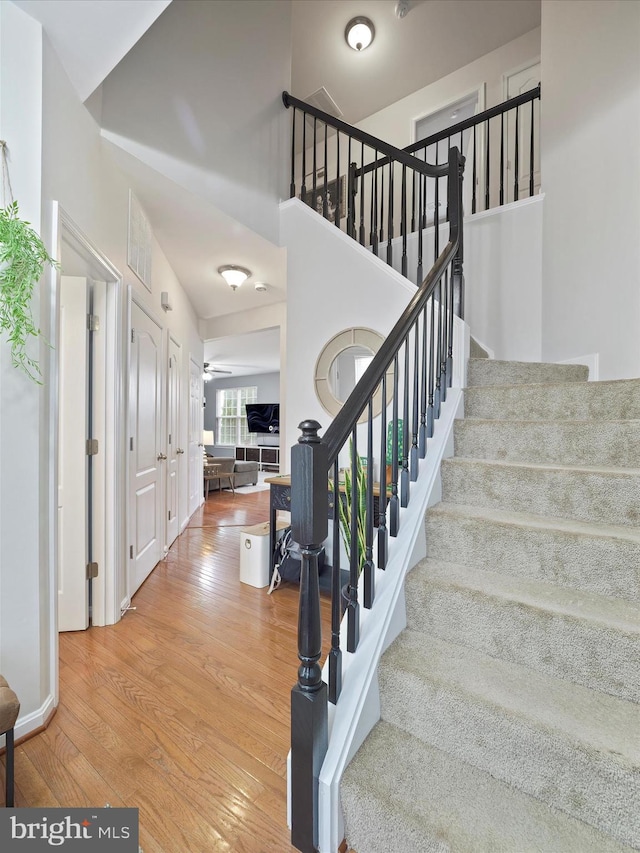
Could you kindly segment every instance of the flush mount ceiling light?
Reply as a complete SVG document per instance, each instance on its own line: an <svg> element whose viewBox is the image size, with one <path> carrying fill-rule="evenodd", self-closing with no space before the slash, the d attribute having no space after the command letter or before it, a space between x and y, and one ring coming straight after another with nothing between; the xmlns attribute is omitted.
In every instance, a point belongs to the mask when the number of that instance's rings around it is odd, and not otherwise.
<svg viewBox="0 0 640 853"><path fill-rule="evenodd" d="M234 265L226 265L218 268L219 274L224 278L226 282L234 291L245 281L252 275L251 271L242 267Z"/></svg>
<svg viewBox="0 0 640 853"><path fill-rule="evenodd" d="M268 286L266 282L258 281L256 281L254 286L256 291L259 292L264 292L267 290L267 286Z"/></svg>
<svg viewBox="0 0 640 853"><path fill-rule="evenodd" d="M370 19L360 16L350 20L345 29L345 39L350 47L359 52L365 49L372 43L375 33L374 26Z"/></svg>

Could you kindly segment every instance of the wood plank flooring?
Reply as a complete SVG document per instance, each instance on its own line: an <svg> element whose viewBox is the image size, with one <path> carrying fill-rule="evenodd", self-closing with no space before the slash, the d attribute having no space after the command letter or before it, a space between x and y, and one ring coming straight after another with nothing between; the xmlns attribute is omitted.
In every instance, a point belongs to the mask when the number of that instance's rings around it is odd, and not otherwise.
<svg viewBox="0 0 640 853"><path fill-rule="evenodd" d="M132 806L140 809L140 840L144 853L288 853L294 851L286 824L286 758L289 747L289 700L297 669L297 585L283 584L274 594L239 583L239 528L268 519L269 491L245 495L241 490L214 492L133 598L134 607L116 626L60 635L60 706L47 730L20 745L16 751L16 806ZM322 596L324 647L328 651L330 615L329 599Z"/></svg>

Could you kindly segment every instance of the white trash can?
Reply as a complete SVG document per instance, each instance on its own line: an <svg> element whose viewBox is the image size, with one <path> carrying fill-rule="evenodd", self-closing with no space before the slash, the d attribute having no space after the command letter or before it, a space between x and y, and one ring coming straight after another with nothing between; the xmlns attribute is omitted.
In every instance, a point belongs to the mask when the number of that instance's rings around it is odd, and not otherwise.
<svg viewBox="0 0 640 853"><path fill-rule="evenodd" d="M268 587L270 580L270 561L272 556L270 552L270 526L269 521L245 528L240 531L240 582L259 588ZM276 538L280 537L282 530L288 526L287 522L278 520Z"/></svg>

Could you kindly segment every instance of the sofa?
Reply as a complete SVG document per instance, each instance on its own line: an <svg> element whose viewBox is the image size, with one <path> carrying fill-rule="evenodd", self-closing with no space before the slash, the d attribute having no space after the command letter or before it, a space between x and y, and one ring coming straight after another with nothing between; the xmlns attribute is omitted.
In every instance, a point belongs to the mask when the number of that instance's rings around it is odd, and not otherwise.
<svg viewBox="0 0 640 853"><path fill-rule="evenodd" d="M233 483L234 487L257 484L259 465L257 461L242 461L236 460L232 457L220 457L207 455L205 465L212 464L220 465L219 471L220 477L215 476L207 477L209 484L209 488L215 490L220 487L220 479L222 479L222 488L229 487L229 478L224 476L233 473Z"/></svg>

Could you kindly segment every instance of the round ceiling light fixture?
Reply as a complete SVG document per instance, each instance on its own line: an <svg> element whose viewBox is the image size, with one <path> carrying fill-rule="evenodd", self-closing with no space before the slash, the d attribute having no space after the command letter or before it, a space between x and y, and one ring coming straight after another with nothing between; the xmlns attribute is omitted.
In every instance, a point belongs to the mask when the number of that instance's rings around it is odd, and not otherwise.
<svg viewBox="0 0 640 853"><path fill-rule="evenodd" d="M256 281L254 286L256 291L259 292L265 292L267 289L267 283L265 282L260 281Z"/></svg>
<svg viewBox="0 0 640 853"><path fill-rule="evenodd" d="M218 268L218 273L224 278L226 282L234 291L248 279L252 274L250 270L236 265L226 265Z"/></svg>
<svg viewBox="0 0 640 853"><path fill-rule="evenodd" d="M345 38L349 46L353 49L359 52L364 50L372 43L375 33L375 29L371 20L365 17L359 16L350 20L345 29Z"/></svg>

